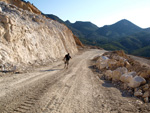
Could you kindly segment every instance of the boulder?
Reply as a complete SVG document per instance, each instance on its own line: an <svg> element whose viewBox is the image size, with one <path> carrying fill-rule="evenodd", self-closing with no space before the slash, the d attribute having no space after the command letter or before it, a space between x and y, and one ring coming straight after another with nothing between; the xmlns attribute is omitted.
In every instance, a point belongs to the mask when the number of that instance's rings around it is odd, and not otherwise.
<svg viewBox="0 0 150 113"><path fill-rule="evenodd" d="M138 87L142 84L145 84L146 82L146 81L143 77L139 76L135 76L134 78L130 80L128 86L134 88Z"/></svg>
<svg viewBox="0 0 150 113"><path fill-rule="evenodd" d="M129 68L131 66L129 62L125 59L121 58L123 57L118 57L121 59L109 59L108 65L109 69L113 69L113 70L117 68L118 67L124 67Z"/></svg>
<svg viewBox="0 0 150 113"><path fill-rule="evenodd" d="M127 61L125 61L125 66L126 68L130 68L131 66L129 62Z"/></svg>
<svg viewBox="0 0 150 113"><path fill-rule="evenodd" d="M141 71L139 75L143 77L144 78L149 78L150 76L150 69L144 69L146 70L142 70L142 73Z"/></svg>
<svg viewBox="0 0 150 113"><path fill-rule="evenodd" d="M122 72L120 73L123 74L124 74L128 72L127 68L125 67L120 67L115 70Z"/></svg>
<svg viewBox="0 0 150 113"><path fill-rule="evenodd" d="M125 83L129 83L133 78L135 75L136 77L136 72L132 71L134 72L124 73L126 74L121 75L120 80Z"/></svg>
<svg viewBox="0 0 150 113"><path fill-rule="evenodd" d="M146 85L142 86L142 88L145 92L146 91L149 89L149 85L148 84L144 84Z"/></svg>
<svg viewBox="0 0 150 113"><path fill-rule="evenodd" d="M113 74L111 70L107 70L105 73L105 77L109 80L112 78L112 74Z"/></svg>
<svg viewBox="0 0 150 113"><path fill-rule="evenodd" d="M109 58L105 56L99 56L101 57L97 60L96 65L98 69L101 69L108 68L108 60Z"/></svg>
<svg viewBox="0 0 150 113"><path fill-rule="evenodd" d="M137 90L139 91L134 92L134 96L139 97L143 96L142 90Z"/></svg>
<svg viewBox="0 0 150 113"><path fill-rule="evenodd" d="M113 71L113 74L112 79L115 80L120 80L121 75L128 72L126 68L124 67L121 67L117 68L117 69Z"/></svg>
<svg viewBox="0 0 150 113"><path fill-rule="evenodd" d="M2 12L2 8L0 6L0 12Z"/></svg>
<svg viewBox="0 0 150 113"><path fill-rule="evenodd" d="M134 88L134 92L137 92L139 89L140 88Z"/></svg>
<svg viewBox="0 0 150 113"><path fill-rule="evenodd" d="M113 59L109 59L108 64L109 69L112 69L118 67L116 66L117 62L117 61Z"/></svg>
<svg viewBox="0 0 150 113"><path fill-rule="evenodd" d="M124 83L123 86L124 89L127 89L128 88L128 84Z"/></svg>
<svg viewBox="0 0 150 113"><path fill-rule="evenodd" d="M114 80L118 80L116 81L120 80L121 72L116 70L114 70L113 73L112 79Z"/></svg>
<svg viewBox="0 0 150 113"><path fill-rule="evenodd" d="M145 98L150 96L150 91L146 91L146 93L145 91L142 97Z"/></svg>
<svg viewBox="0 0 150 113"><path fill-rule="evenodd" d="M145 99L144 97L144 102L147 103L149 103L149 98L147 96Z"/></svg>
<svg viewBox="0 0 150 113"><path fill-rule="evenodd" d="M125 65L126 59L123 59L121 56L118 62L118 66L120 67L124 67Z"/></svg>

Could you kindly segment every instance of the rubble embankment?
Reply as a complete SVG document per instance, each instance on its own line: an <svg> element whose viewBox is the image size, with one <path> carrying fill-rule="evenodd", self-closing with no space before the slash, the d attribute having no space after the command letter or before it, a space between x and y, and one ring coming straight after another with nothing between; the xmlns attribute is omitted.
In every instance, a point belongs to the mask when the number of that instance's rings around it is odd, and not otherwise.
<svg viewBox="0 0 150 113"><path fill-rule="evenodd" d="M132 96L142 99L144 102L149 103L150 99L150 69L148 66L144 65L127 55L122 51L114 51L112 52L107 52L100 56L95 57L93 60L95 62L95 66L99 71L100 78L103 79L110 81L118 88L125 91L129 92L131 95Z"/></svg>

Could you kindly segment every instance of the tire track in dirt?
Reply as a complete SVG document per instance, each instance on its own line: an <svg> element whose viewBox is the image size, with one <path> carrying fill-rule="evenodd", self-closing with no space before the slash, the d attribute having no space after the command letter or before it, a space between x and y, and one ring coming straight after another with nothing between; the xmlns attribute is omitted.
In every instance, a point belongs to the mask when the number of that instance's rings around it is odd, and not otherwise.
<svg viewBox="0 0 150 113"><path fill-rule="evenodd" d="M29 112L27 111L31 112L30 111L35 105L39 99L47 90L49 88L58 81L65 76L61 75L63 76L58 76L60 75L59 73L62 73L64 72L64 70L58 73L53 75L54 76L47 77L43 79L45 80L41 80L40 85L40 87L38 83L36 85L36 80L35 83L33 86L27 86L27 88L25 88L27 90L20 92L23 94L24 92L23 98L21 97L20 96L18 100L19 100L18 105L16 105L15 104L17 103L13 100L15 99L11 100L15 102L10 103L11 105L6 105L9 106L9 109L6 110L6 112L11 112L9 113L17 112L21 113L22 112ZM49 74L50 73L45 73L44 76L48 76ZM15 107L14 109L12 105L14 105L16 106ZM44 74L40 74L41 76ZM28 87L29 87L31 88L28 89ZM15 100L17 98L16 96ZM11 107L12 106L12 109Z"/></svg>
<svg viewBox="0 0 150 113"><path fill-rule="evenodd" d="M29 94L27 93L25 94L29 96L24 97L26 98L22 100L23 101L18 103L20 104L15 106L17 107L13 108L13 107L8 109L4 112L8 112L9 111L10 113L17 112L21 113L24 112L30 112L33 108L34 110L34 108L40 99L41 96L49 90L54 88L55 89L53 86L56 86L57 82L58 82L68 74L65 73L69 73L73 70L63 70L61 71L56 73L52 76L48 78L45 79L47 80L42 80L44 81L39 84L44 84L44 85L39 87L40 88L34 89L35 88L39 86L38 85L38 84L34 86L32 86L33 88L30 88L29 91L25 91L27 92L31 92ZM38 76L40 77L42 75L42 76L46 76L46 78L49 73L47 73L43 75L42 74L39 74ZM65 87L64 91L62 92L66 93L68 89L68 87ZM71 76L72 81L75 77L76 76ZM54 96L52 100L56 100L54 98L57 96ZM35 77L32 77L33 80L35 78L35 80L37 76ZM71 65L75 65L77 64L73 64ZM21 96L20 99L21 101ZM22 93L24 93L23 91ZM53 79L54 78L56 79ZM59 86L59 83L58 84ZM35 90L32 90L33 89ZM12 103L13 105L13 102Z"/></svg>
<svg viewBox="0 0 150 113"><path fill-rule="evenodd" d="M78 69L79 71L78 66L79 68L82 62L79 63L75 62L71 64L69 69L67 70L69 71L64 74L67 76L66 79L61 80L59 81L63 83L61 88L57 87L54 89L58 89L57 90L54 95L52 99L51 98L49 102L42 112L44 113L53 112L60 112L59 107L60 109L60 107L63 103L68 95L70 90L75 82L77 78L76 72L77 73L78 71ZM74 68L73 72L71 68L72 67L76 67L78 68Z"/></svg>
<svg viewBox="0 0 150 113"><path fill-rule="evenodd" d="M125 97L122 97L121 92L117 89L113 87L110 83L105 83L105 81L100 80L97 75L96 75L91 71L90 66L91 66L90 61L92 58L105 52L106 51L100 50L90 50L86 51L79 55L76 55L72 60L71 58L70 64L68 69L62 69L64 65L61 65L63 61L59 61L51 66L51 68L45 67L47 68L37 69L36 72L30 73L28 74L32 76L22 79L26 75L18 75L23 77L21 77L19 82L19 78L11 82L11 85L5 87L12 87L13 89L7 92L6 92L5 96L0 97L0 109L0 113L120 113L125 113L129 112L133 113L135 112L139 113L142 112L149 113L148 108L144 107L147 106L140 103L136 104L137 100ZM2 81L1 84L3 90L3 84L6 83Z"/></svg>
<svg viewBox="0 0 150 113"><path fill-rule="evenodd" d="M93 57L91 54L86 53L85 55L80 58L79 59L79 60L76 59L75 61L79 61L80 60L81 65L76 65L70 66L69 70L70 69L75 68L78 70L76 72L75 70L76 78L73 82L69 82L71 83L71 88L70 86L69 92L65 93L68 95L62 95L64 94L59 92L59 94L62 96L58 96L60 97L55 100L55 101L59 102L60 100L64 100L60 103L62 104L57 105L54 101L54 103L49 103L52 105L48 107L44 112L45 113L72 113L72 111L74 111L73 113L77 112L81 112L82 113L86 111L87 111L88 106L87 104L88 100L85 101L86 97L86 94L90 93L87 91L89 87L88 88L88 84L90 84L90 82L86 82L86 77L85 75L88 74L89 70L88 68L87 61L89 61L90 58ZM77 94L78 95L80 95L81 92L82 93L82 97L78 99L76 99ZM70 110L70 106L74 106L71 108ZM84 88L86 88L85 92L84 90ZM85 80L85 81L81 81L84 80ZM80 105L82 106L77 106ZM84 92L82 92L83 90ZM85 83L82 83L83 82ZM76 102L77 101L79 102Z"/></svg>

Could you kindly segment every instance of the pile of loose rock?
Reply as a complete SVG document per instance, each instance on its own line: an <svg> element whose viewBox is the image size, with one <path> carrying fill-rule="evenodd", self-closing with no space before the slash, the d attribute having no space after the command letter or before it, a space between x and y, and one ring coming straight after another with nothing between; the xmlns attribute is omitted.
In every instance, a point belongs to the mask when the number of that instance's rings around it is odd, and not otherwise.
<svg viewBox="0 0 150 113"><path fill-rule="evenodd" d="M116 51L112 52L108 52L104 54L101 56L95 57L94 59L96 62L96 66L102 73L104 78L108 80L113 81L113 83L117 83L117 82L121 84L120 87L123 86L124 91L125 90L130 89L128 90L132 91L133 95L137 97L142 99L143 101L148 103L150 99L150 78L149 80L150 74L150 70L148 67L144 66L143 66L138 62L134 60L128 56L122 51Z"/></svg>

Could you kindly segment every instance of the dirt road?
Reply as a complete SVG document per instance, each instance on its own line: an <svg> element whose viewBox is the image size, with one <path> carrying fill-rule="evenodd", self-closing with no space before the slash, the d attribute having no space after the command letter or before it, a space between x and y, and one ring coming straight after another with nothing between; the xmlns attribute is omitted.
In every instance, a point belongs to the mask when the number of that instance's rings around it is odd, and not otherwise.
<svg viewBox="0 0 150 113"><path fill-rule="evenodd" d="M34 72L0 77L0 113L128 113L132 112L137 113L139 112L144 113L148 113L148 104L143 104L143 102L134 98L127 97L123 97L120 91L112 86L112 84L100 80L97 75L94 74L89 67L90 67L90 60L95 56L103 54L105 52L102 50L90 50L77 55L71 59L69 69L64 69L64 65L62 61L59 61L54 63L48 67L44 67L36 70Z"/></svg>

